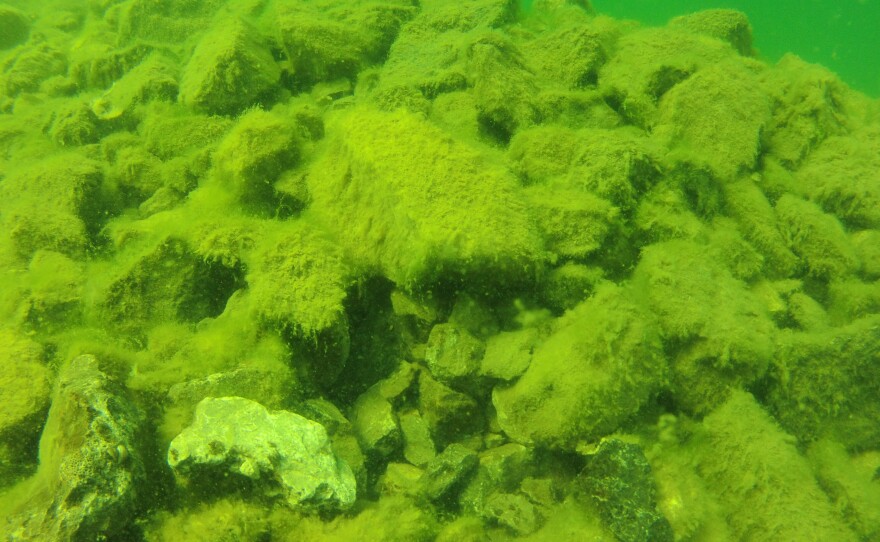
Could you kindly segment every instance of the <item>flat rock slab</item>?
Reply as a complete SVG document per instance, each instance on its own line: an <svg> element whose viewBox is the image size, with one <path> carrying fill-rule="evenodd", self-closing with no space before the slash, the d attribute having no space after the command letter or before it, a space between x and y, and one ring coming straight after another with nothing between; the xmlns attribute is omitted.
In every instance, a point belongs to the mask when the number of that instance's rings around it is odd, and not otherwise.
<svg viewBox="0 0 880 542"><path fill-rule="evenodd" d="M270 495L281 493L290 506L299 509L346 509L354 503L356 496L356 480L349 465L335 455L325 428L320 424L288 411L269 411L259 403L239 397L205 398L197 405L193 424L182 431L171 443L168 454L168 464L179 474L185 477L223 477L230 472L257 482Z"/></svg>

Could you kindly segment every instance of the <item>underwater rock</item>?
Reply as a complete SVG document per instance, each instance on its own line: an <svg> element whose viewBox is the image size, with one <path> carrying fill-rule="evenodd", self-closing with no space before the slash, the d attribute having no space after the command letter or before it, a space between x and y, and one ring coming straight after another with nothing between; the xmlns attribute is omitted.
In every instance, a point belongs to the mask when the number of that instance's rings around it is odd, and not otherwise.
<svg viewBox="0 0 880 542"><path fill-rule="evenodd" d="M210 479L231 474L252 480L269 496L280 493L286 503L295 509L318 510L346 509L353 504L356 496L356 482L350 466L334 454L326 431L323 426L296 414L285 411L268 411L259 403L238 397L224 397L203 399L196 408L194 422L170 442L168 464L180 475L196 483L210 483Z"/></svg>
<svg viewBox="0 0 880 542"><path fill-rule="evenodd" d="M849 136L829 136L808 155L794 176L798 185L809 198L850 228L880 228L880 132L876 128L868 131L857 132Z"/></svg>
<svg viewBox="0 0 880 542"><path fill-rule="evenodd" d="M180 102L197 110L213 114L232 115L265 99L276 90L281 71L259 34L247 23L241 20L232 19L206 33L195 49L183 72L179 95Z"/></svg>
<svg viewBox="0 0 880 542"><path fill-rule="evenodd" d="M638 126L651 127L656 123L657 105L664 94L702 68L715 65L727 59L737 58L737 54L728 44L704 35L692 34L681 29L661 28L644 28L623 35L616 44L615 51L599 71L599 89L611 102L622 116Z"/></svg>
<svg viewBox="0 0 880 542"><path fill-rule="evenodd" d="M532 328L528 328L517 331L502 332L492 337L487 341L484 355L480 363L479 375L508 382L522 375L528 368L531 362L532 354L538 340L538 332Z"/></svg>
<svg viewBox="0 0 880 542"><path fill-rule="evenodd" d="M400 27L416 13L416 7L408 0L394 0L372 1L353 4L331 0L309 0L295 3L275 2L274 8L269 12L271 24L275 29L279 43L283 46L288 58L290 75L298 88L305 88L321 81L330 81L342 78L355 78L359 71L383 60Z"/></svg>
<svg viewBox="0 0 880 542"><path fill-rule="evenodd" d="M535 185L523 190L526 196L546 243L546 248L563 260L583 261L588 256L602 248L619 214L619 210L609 202L589 192L562 188L557 186Z"/></svg>
<svg viewBox="0 0 880 542"><path fill-rule="evenodd" d="M787 168L795 169L812 150L829 136L844 135L861 124L861 114L856 112L865 107L865 97L848 88L836 75L820 65L808 63L796 55L788 53L778 63L762 75L768 95L772 98L773 108L772 119L768 124L762 138L765 142L768 157L774 157Z"/></svg>
<svg viewBox="0 0 880 542"><path fill-rule="evenodd" d="M0 530L15 539L30 540L97 540L121 536L134 521L143 496L143 487L147 480L141 453L143 416L130 401L121 386L100 370L96 357L82 354L69 362L61 371L40 442L40 465L37 473L3 497L13 499L15 503Z"/></svg>
<svg viewBox="0 0 880 542"><path fill-rule="evenodd" d="M536 67L537 74L543 79L556 82L568 89L574 89L597 85L598 71L607 59L608 55L607 44L610 40L605 31L585 21L579 21L574 17L574 22L568 22L541 35L525 45L526 63ZM586 11L582 14L586 19Z"/></svg>
<svg viewBox="0 0 880 542"><path fill-rule="evenodd" d="M410 463L418 467L423 467L436 457L436 448L431 436L429 427L418 411L410 410L399 414L398 418L403 439L403 450L404 458Z"/></svg>
<svg viewBox="0 0 880 542"><path fill-rule="evenodd" d="M103 121L114 121L121 119L135 122L134 113L136 107L152 100L174 101L178 93L177 69L173 59L159 53L153 53L119 79L102 95L91 103L91 108L94 114Z"/></svg>
<svg viewBox="0 0 880 542"><path fill-rule="evenodd" d="M477 453L460 444L451 444L426 465L424 473L420 480L420 493L430 501L447 506L453 505L459 493L479 463Z"/></svg>
<svg viewBox="0 0 880 542"><path fill-rule="evenodd" d="M498 385L493 390L492 401L497 411L498 424L510 438L523 444L573 451L581 442L592 440L615 430L626 419L637 412L659 389L666 377L666 361L661 349L659 331L651 316L632 300L632 292L612 284L599 288L594 296L556 321L554 331L535 351L527 371L513 385Z"/></svg>
<svg viewBox="0 0 880 542"><path fill-rule="evenodd" d="M354 404L352 414L352 425L365 452L374 456L387 457L398 449L401 443L401 433L397 418L390 402L381 395L378 388L374 386L358 397Z"/></svg>
<svg viewBox="0 0 880 542"><path fill-rule="evenodd" d="M407 288L417 285L424 287L450 277L464 277L470 288L485 284L516 284L529 280L541 261L541 242L518 190L517 181L501 165L464 143L454 139L418 116L407 112L383 113L359 108L344 114L329 131L334 134L327 153L316 161L310 172L309 187L313 196L312 211L318 213L337 234L359 266L379 271L398 285ZM432 161L422 160L425 155L432 155Z"/></svg>
<svg viewBox="0 0 880 542"><path fill-rule="evenodd" d="M483 514L488 498L495 492L513 493L518 489L522 480L534 471L534 450L515 443L508 443L480 452L478 466L473 476L463 490L460 499L462 508L477 515Z"/></svg>
<svg viewBox="0 0 880 542"><path fill-rule="evenodd" d="M487 498L482 508L482 518L502 526L518 536L525 536L531 534L541 527L543 520L536 508L524 495L496 492Z"/></svg>
<svg viewBox="0 0 880 542"><path fill-rule="evenodd" d="M727 391L755 381L766 373L773 351L776 328L765 307L749 290L715 259L709 257L707 249L696 243L681 241L670 241L645 247L633 277L633 282L655 314L666 339L679 341L679 348L671 371L672 388L681 404L694 411L705 412L723 400ZM687 298L673 293L687 291Z"/></svg>
<svg viewBox="0 0 880 542"><path fill-rule="evenodd" d="M575 130L556 126L537 126L520 132L512 139L508 152L514 170L529 184L545 185L555 190L562 189L587 192L609 201L627 214L636 208L640 196L657 180L659 169L653 157L653 144L637 131L600 129L596 128Z"/></svg>
<svg viewBox="0 0 880 542"><path fill-rule="evenodd" d="M16 96L21 93L37 91L42 83L53 76L63 75L67 68L67 58L62 52L48 43L43 43L38 45L22 47L16 50L0 64L0 87L8 96Z"/></svg>
<svg viewBox="0 0 880 542"><path fill-rule="evenodd" d="M508 142L515 132L540 121L540 113L534 98L538 91L536 79L516 46L504 34L486 33L476 39L468 48L466 70L478 113L477 118L484 133L501 142Z"/></svg>
<svg viewBox="0 0 880 542"><path fill-rule="evenodd" d="M434 378L453 387L459 387L470 382L476 375L485 349L485 345L465 330L451 324L436 324L432 329L426 346L425 361Z"/></svg>
<svg viewBox="0 0 880 542"><path fill-rule="evenodd" d="M25 42L29 36L31 23L26 14L19 10L4 4L0 6L0 26L3 30L0 34L0 50L8 49Z"/></svg>
<svg viewBox="0 0 880 542"><path fill-rule="evenodd" d="M750 23L745 13L730 9L709 9L673 18L668 25L673 28L682 28L694 33L706 35L727 42L742 55L751 56L755 54L752 45L752 31Z"/></svg>
<svg viewBox="0 0 880 542"><path fill-rule="evenodd" d="M735 60L706 67L670 89L659 102L657 122L652 135L676 152L682 153L685 159L708 165L721 181L734 180L739 174L751 172L755 167L759 152L762 129L770 117L770 103L753 72L758 69Z"/></svg>
<svg viewBox="0 0 880 542"><path fill-rule="evenodd" d="M483 417L479 404L470 396L454 390L432 378L429 374L422 372L419 378L419 389L418 404L421 415L430 428L432 437L437 445L443 446L463 436L473 434L479 431L483 424Z"/></svg>
<svg viewBox="0 0 880 542"><path fill-rule="evenodd" d="M49 406L51 389L49 379L49 370L42 360L42 348L39 344L12 330L2 329L0 333L0 410L3 414L0 421L0 487L8 485L35 466L40 429L45 419L45 414Z"/></svg>
<svg viewBox="0 0 880 542"><path fill-rule="evenodd" d="M817 205L792 194L785 194L776 203L775 209L779 222L779 227L793 252L800 256L806 265L810 276L821 279L840 278L856 270L859 263L843 227L835 217L822 211Z"/></svg>
<svg viewBox="0 0 880 542"><path fill-rule="evenodd" d="M133 247L124 258L125 263L117 266L113 275L103 278L107 282L102 285L99 309L101 316L109 326L130 330L145 326L153 320L165 322L188 321L198 321L204 318L219 315L234 286L235 279L232 270L199 258L184 241L169 235L162 238Z"/></svg>
<svg viewBox="0 0 880 542"><path fill-rule="evenodd" d="M380 71L380 84L377 90L379 105L397 102L388 95L416 93L416 98L433 99L443 94L466 89L468 85L468 73L466 68L468 45L478 34L500 26L512 18L514 3L506 0L466 0L453 3L426 3L409 23L404 25L389 51L388 56Z"/></svg>
<svg viewBox="0 0 880 542"><path fill-rule="evenodd" d="M851 241L855 251L862 265L861 270L866 277L872 279L880 279L880 230L865 230L852 234Z"/></svg>
<svg viewBox="0 0 880 542"><path fill-rule="evenodd" d="M708 438L699 453L698 473L707 481L707 486L724 505L727 512L725 516L736 538L759 541L790 540L803 539L853 541L858 539L843 522L816 481L807 461L799 452L793 439L782 431L749 393L737 390L722 406L704 418L703 425Z"/></svg>
<svg viewBox="0 0 880 542"><path fill-rule="evenodd" d="M637 445L613 438L602 438L595 450L585 455L585 466L577 481L590 499L595 503L605 523L621 542L647 541L672 542L674 534L668 521L657 509L656 493L651 468L641 448Z"/></svg>
<svg viewBox="0 0 880 542"><path fill-rule="evenodd" d="M831 438L852 449L868 449L880 445L880 385L874 371L880 357L880 315L872 315L840 327L781 334L774 356L777 376L769 387L767 398L768 407L782 426L803 441L810 441L822 437Z"/></svg>
<svg viewBox="0 0 880 542"><path fill-rule="evenodd" d="M259 208L269 206L274 212L274 193L273 184L283 171L296 164L300 157L300 145L296 123L276 113L259 110L253 110L245 113L239 117L236 123L219 144L213 155L213 161L217 175L246 208Z"/></svg>
<svg viewBox="0 0 880 542"><path fill-rule="evenodd" d="M778 221L773 208L765 195L754 181L746 179L722 186L725 210L737 223L740 232L764 258L765 269L777 276L792 276L800 266L800 260L790 249L778 225Z"/></svg>

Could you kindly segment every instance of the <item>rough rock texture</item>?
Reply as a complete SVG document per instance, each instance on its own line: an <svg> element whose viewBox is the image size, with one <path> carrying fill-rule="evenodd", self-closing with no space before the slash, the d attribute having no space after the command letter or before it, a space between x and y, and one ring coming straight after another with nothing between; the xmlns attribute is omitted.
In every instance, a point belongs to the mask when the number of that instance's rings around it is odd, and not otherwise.
<svg viewBox="0 0 880 542"><path fill-rule="evenodd" d="M669 521L657 510L655 491L650 465L638 445L611 438L603 438L594 450L586 456L586 465L578 479L588 496L595 502L604 520L620 541L648 540L660 542L670 542L675 539Z"/></svg>
<svg viewBox="0 0 880 542"><path fill-rule="evenodd" d="M35 467L39 432L49 406L50 392L49 370L41 360L43 352L40 344L9 330L0 330L0 402L0 412L4 413L0 421L0 481L0 487L5 487Z"/></svg>
<svg viewBox="0 0 880 542"><path fill-rule="evenodd" d="M493 402L498 413L498 424L511 438L524 444L545 446L573 451L578 444L614 430L624 419L633 414L658 390L666 372L666 365L660 347L658 329L649 315L629 298L629 293L618 287L604 287L596 295L559 320L552 335L535 350L530 366L523 376L510 386L497 386L493 392Z"/></svg>
<svg viewBox="0 0 880 542"><path fill-rule="evenodd" d="M168 453L168 464L179 474L186 477L208 479L221 478L229 473L255 481L269 496L279 492L290 507L301 509L345 509L353 504L356 493L356 482L350 466L335 455L325 428L317 423L287 411L268 412L260 403L237 397L205 398L196 408L194 422L172 441Z"/></svg>
<svg viewBox="0 0 880 542"><path fill-rule="evenodd" d="M129 528L142 502L146 474L143 458L142 415L130 401L121 387L99 368L97 359L90 355L81 355L69 362L59 376L48 417L40 442L40 465L36 474L2 497L13 503L0 531L12 539L35 540L98 540L121 536Z"/></svg>
<svg viewBox="0 0 880 542"><path fill-rule="evenodd" d="M400 111L389 114L358 109L346 114L336 123L330 154L317 162L309 179L314 208L334 227L345 225L338 233L356 261L370 269L379 270L398 285L429 284L440 279L441 275L466 277L476 282L497 282L506 278L521 280L521 269L536 268L541 258L541 243L511 174L463 142L457 141L415 115ZM430 162L420 160L426 153L434 156Z"/></svg>
<svg viewBox="0 0 880 542"><path fill-rule="evenodd" d="M740 391L735 393L703 422L709 440L700 461L699 471L709 482L709 486L731 513L729 520L736 537L762 541L789 539L831 539L845 541L856 540L856 536L837 515L815 479L806 460L787 436L749 393Z"/></svg>
<svg viewBox="0 0 880 542"><path fill-rule="evenodd" d="M266 94L272 91L280 76L280 69L259 34L247 22L232 19L204 35L183 72L180 88L180 101L200 111L215 114L234 114L256 103Z"/></svg>

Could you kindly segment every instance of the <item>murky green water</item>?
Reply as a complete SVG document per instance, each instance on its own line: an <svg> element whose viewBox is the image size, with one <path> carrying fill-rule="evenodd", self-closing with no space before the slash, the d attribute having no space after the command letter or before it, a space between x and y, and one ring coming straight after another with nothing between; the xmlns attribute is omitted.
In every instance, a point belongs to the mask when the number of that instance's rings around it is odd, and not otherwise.
<svg viewBox="0 0 880 542"><path fill-rule="evenodd" d="M0 539L15 541L558 541L879 540L880 528L880 105L880 78L871 33L880 22L873 2L744 3L463 0L91 0L0 1Z"/></svg>

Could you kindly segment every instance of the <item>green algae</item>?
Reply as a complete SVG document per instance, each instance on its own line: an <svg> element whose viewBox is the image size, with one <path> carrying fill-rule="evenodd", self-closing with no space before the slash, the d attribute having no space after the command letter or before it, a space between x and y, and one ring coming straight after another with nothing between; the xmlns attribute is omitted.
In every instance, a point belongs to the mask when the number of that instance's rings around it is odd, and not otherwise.
<svg viewBox="0 0 880 542"><path fill-rule="evenodd" d="M877 173L880 107L827 70L791 55L770 66L757 56L748 19L736 10L713 10L682 16L657 29L610 19L580 0L181 1L93 0L84 5L54 1L0 4L0 9L0 156L0 536L52 536L69 528L114 540L608 540L872 539L880 530L876 473L880 463L880 323L880 177ZM199 464L200 487L189 486L165 461L171 442L191 424L200 401L224 397L306 418L325 428L333 452L358 481L355 505L314 511L284 500L260 473ZM74 471L75 487L59 482Z"/></svg>

